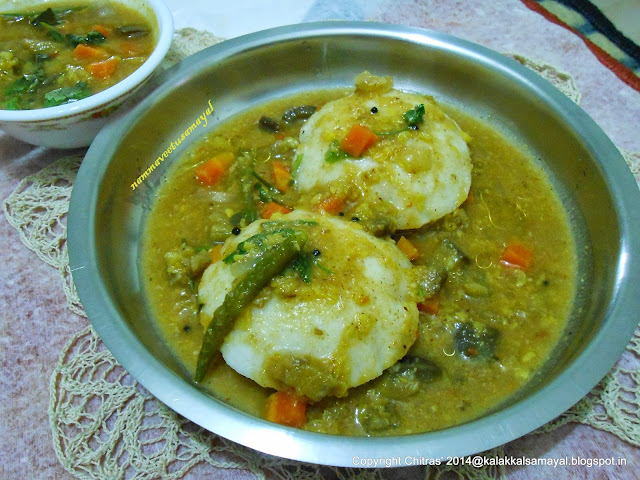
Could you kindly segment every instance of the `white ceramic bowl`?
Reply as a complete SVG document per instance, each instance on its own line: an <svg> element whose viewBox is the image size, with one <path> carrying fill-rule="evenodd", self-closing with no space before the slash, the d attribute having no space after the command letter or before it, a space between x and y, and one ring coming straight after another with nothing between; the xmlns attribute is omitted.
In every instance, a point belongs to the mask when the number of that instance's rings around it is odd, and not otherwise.
<svg viewBox="0 0 640 480"><path fill-rule="evenodd" d="M141 67L120 82L105 90L82 100L54 107L29 110L0 110L0 129L12 136L35 145L58 148L75 148L89 145L97 134L115 112L120 113L128 108L126 102L149 79L167 53L173 37L173 20L170 10L161 0L110 0L129 7L143 14L154 28L156 45L153 52ZM22 11L53 3L47 0L0 0L0 14L18 10ZM80 4L96 3L100 0L78 0Z"/></svg>

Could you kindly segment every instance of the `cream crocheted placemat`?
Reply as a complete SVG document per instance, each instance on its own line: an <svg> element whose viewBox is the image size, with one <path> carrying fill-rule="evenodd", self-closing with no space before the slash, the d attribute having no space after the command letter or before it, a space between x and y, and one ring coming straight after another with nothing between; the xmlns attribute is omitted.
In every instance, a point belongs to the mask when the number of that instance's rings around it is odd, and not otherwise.
<svg viewBox="0 0 640 480"><path fill-rule="evenodd" d="M49 415L55 451L65 469L81 479L179 479L196 469L214 479L219 469L241 469L254 478L313 479L324 478L357 479L383 479L382 471L325 467L286 460L262 454L205 431L177 414L153 397L124 370L104 346L92 327L88 326L71 338L61 354L51 378ZM71 278L66 245L66 219L73 183L81 161L81 156L60 159L39 172L24 179L3 203L4 213L10 224L18 230L22 242L45 262L58 270L69 307L75 313L86 317ZM570 422L581 423L613 434L640 448L640 330L638 330L618 363L591 393L562 415L532 434L543 434ZM208 33L184 28L176 33L166 64L171 64L199 50L222 40ZM424 467L423 478L438 479L449 472L461 479L489 479L505 477L503 466L478 468L464 465L444 467ZM518 55L509 54L516 60L540 74L576 102L580 102L580 93L572 77L548 65L541 65ZM640 185L640 153L622 152L629 166ZM498 447L482 454L486 457L504 457L504 447Z"/></svg>

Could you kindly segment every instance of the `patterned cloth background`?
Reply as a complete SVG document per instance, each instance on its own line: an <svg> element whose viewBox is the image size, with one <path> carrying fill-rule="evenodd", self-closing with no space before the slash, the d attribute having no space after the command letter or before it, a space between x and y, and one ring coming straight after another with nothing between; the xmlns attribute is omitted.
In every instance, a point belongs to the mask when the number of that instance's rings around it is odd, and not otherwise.
<svg viewBox="0 0 640 480"><path fill-rule="evenodd" d="M609 19L593 4L586 0L522 0L527 7L539 13L549 20L567 28L581 37L602 63L628 84L640 92L640 47L621 33Z"/></svg>

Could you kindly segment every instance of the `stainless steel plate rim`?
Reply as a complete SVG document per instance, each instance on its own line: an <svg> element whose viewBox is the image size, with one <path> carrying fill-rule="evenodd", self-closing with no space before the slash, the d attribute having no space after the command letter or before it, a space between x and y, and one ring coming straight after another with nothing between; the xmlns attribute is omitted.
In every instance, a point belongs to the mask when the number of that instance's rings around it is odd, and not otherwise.
<svg viewBox="0 0 640 480"><path fill-rule="evenodd" d="M80 298L95 329L114 356L144 387L169 407L208 430L234 441L265 453L302 461L340 466L373 466L358 463L363 459L398 458L399 466L416 464L414 459L459 457L484 451L524 435L559 415L589 392L611 368L627 344L635 329L633 322L624 319L640 309L640 300L632 289L640 280L639 261L631 252L640 252L640 215L633 205L640 205L637 187L615 147L595 123L580 109L548 83L515 62L483 47L441 33L409 27L363 22L320 22L276 28L230 40L189 57L167 73L164 83L127 115L103 129L89 149L75 182L69 211L68 244L71 269ZM336 35L341 36L378 36L448 50L455 54L470 57L517 77L541 94L567 117L575 118L579 134L590 138L620 213L621 230L626 234L621 240L620 272L607 320L577 359L556 378L539 391L516 404L496 413L465 424L439 431L405 436L369 438L326 435L279 426L227 406L176 375L150 353L130 329L112 302L109 289L100 275L97 261L95 211L101 183L107 168L107 161L117 148L112 139L122 138L138 116L158 98L170 94L182 77L206 64L267 44L286 40ZM605 169L604 158L609 162Z"/></svg>

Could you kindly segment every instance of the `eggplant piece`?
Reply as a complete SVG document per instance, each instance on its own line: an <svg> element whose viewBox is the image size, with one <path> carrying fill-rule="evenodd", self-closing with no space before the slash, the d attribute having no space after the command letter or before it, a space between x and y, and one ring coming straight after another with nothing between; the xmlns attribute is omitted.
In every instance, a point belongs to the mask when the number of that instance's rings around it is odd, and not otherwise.
<svg viewBox="0 0 640 480"><path fill-rule="evenodd" d="M280 126L279 122L272 118L264 115L260 117L258 122L258 126L262 129L269 132L274 133L278 132L280 130Z"/></svg>
<svg viewBox="0 0 640 480"><path fill-rule="evenodd" d="M148 28L143 25L125 25L116 29L118 33L122 34L128 38L137 38L148 35L150 33Z"/></svg>
<svg viewBox="0 0 640 480"><path fill-rule="evenodd" d="M287 123L291 123L297 120L302 120L307 119L314 114L317 109L314 105L304 105L303 106L299 106L288 109L282 116L282 120Z"/></svg>
<svg viewBox="0 0 640 480"><path fill-rule="evenodd" d="M465 358L470 359L487 359L494 356L498 341L500 336L500 332L494 328L477 321L471 322L459 322L455 324L454 343L456 352Z"/></svg>
<svg viewBox="0 0 640 480"><path fill-rule="evenodd" d="M397 413L393 403L381 393L371 389L367 394L365 404L358 407L355 412L355 420L363 429L368 435L395 427L396 425Z"/></svg>
<svg viewBox="0 0 640 480"><path fill-rule="evenodd" d="M452 242L445 238L441 242L436 249L430 256L427 264L421 267L422 271L419 280L419 287L423 294L424 299L430 298L440 290L450 273L454 271L468 261L468 257Z"/></svg>
<svg viewBox="0 0 640 480"><path fill-rule="evenodd" d="M412 356L405 356L385 372L381 387L381 392L386 396L393 399L400 399L408 397L417 393L421 385L431 382L441 376L442 372L439 366L429 360L420 357Z"/></svg>

